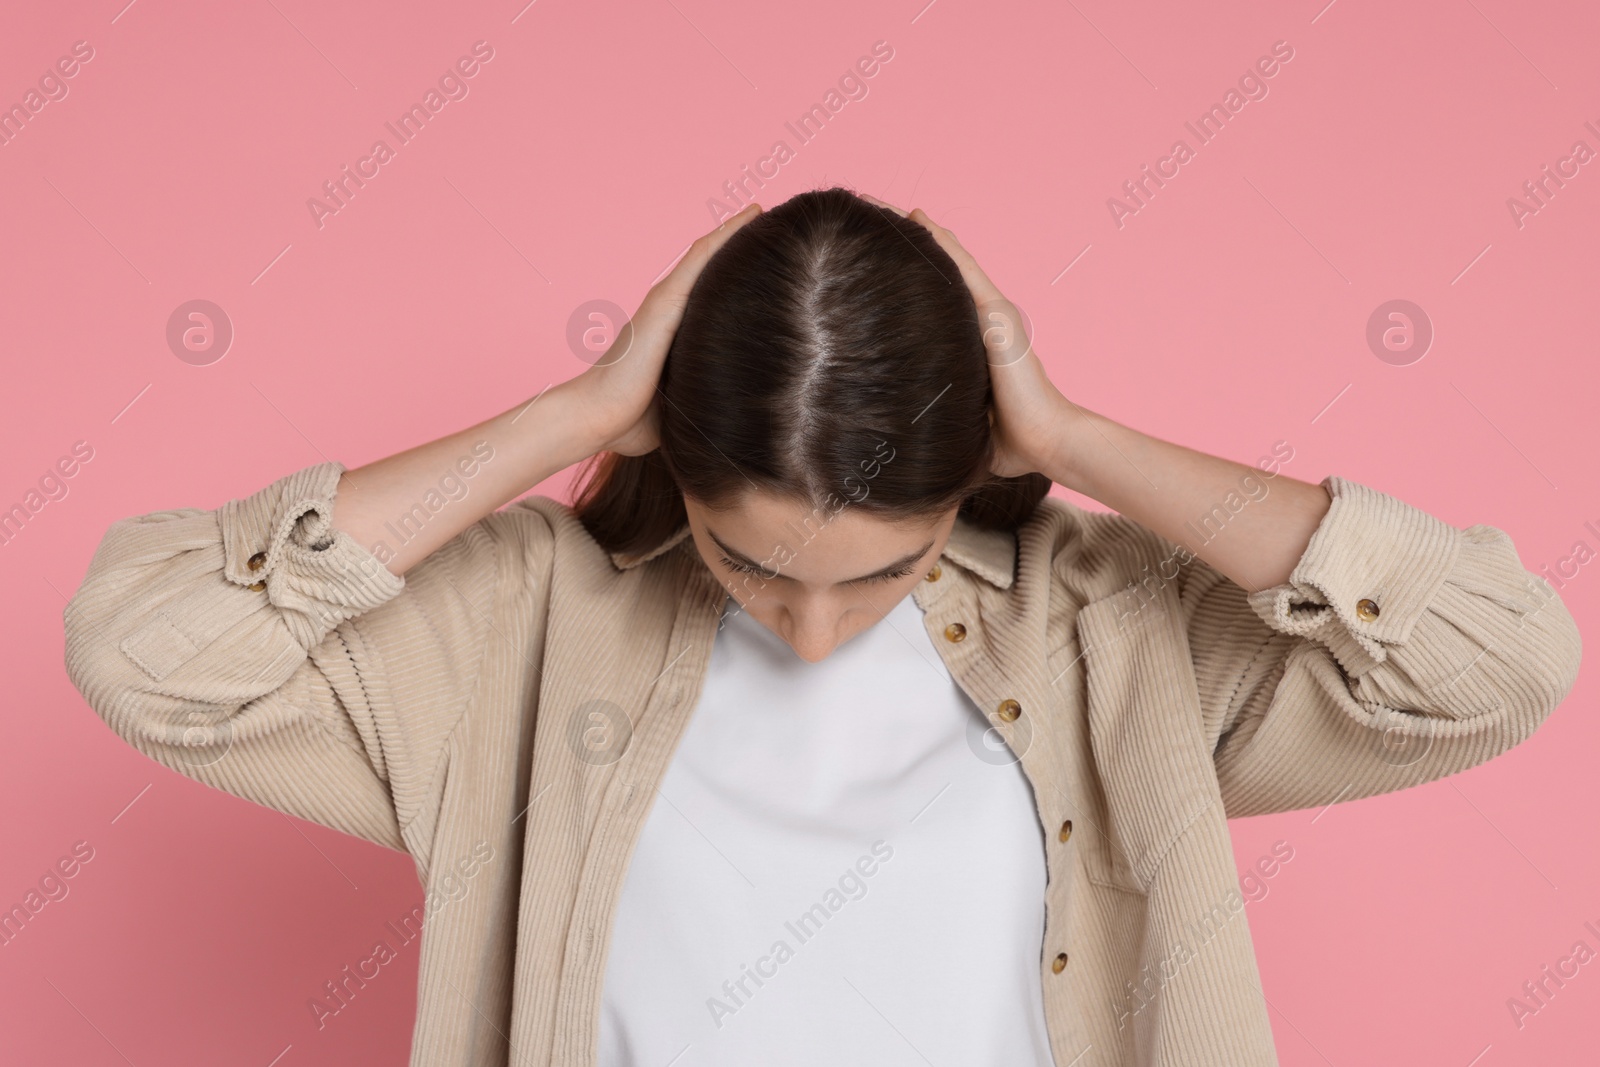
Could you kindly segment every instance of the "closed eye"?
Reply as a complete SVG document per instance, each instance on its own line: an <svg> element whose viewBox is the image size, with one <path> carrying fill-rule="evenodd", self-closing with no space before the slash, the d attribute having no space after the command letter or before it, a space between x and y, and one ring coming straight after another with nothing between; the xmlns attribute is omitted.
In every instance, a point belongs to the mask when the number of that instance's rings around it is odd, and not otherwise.
<svg viewBox="0 0 1600 1067"><path fill-rule="evenodd" d="M914 572L914 565L909 565L898 570L877 575L870 578L859 580L865 584L895 580L906 577ZM725 556L721 556L720 561L723 565L736 572L770 578L763 570L737 563Z"/></svg>
<svg viewBox="0 0 1600 1067"><path fill-rule="evenodd" d="M770 578L775 576L770 576L758 568L750 567L736 562L725 556L721 556L720 561L723 565L732 570L739 573L757 575L764 578Z"/></svg>
<svg viewBox="0 0 1600 1067"><path fill-rule="evenodd" d="M865 580L869 583L895 580L909 576L914 570L914 566L908 566L899 570L878 575Z"/></svg>

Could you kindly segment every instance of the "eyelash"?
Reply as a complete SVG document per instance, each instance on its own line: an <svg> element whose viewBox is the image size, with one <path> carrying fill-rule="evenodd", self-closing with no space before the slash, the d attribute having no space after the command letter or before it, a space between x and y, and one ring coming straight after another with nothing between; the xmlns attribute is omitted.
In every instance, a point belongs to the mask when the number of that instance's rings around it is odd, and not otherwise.
<svg viewBox="0 0 1600 1067"><path fill-rule="evenodd" d="M914 564L896 571L883 574L864 580L868 583L895 580L906 577L913 573ZM724 555L720 558L723 565L739 573L751 574L766 577L761 570L746 567L736 563Z"/></svg>

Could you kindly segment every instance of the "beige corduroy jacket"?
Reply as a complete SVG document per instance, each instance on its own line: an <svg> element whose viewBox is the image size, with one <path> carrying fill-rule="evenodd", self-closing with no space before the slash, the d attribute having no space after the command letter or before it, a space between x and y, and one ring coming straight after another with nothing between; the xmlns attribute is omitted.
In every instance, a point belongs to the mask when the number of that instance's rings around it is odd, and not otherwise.
<svg viewBox="0 0 1600 1067"><path fill-rule="evenodd" d="M130 745L171 769L250 800L413 855L427 898L412 1064L592 1067L612 916L632 848L698 695L727 593L698 556L686 529L639 559L605 553L562 502L530 496L486 517L399 578L328 520L341 463L314 464L215 510L175 509L118 521L107 532L65 614L67 672L95 711ZM1276 1062L1226 819L1330 804L1403 788L1474 766L1526 739L1574 686L1582 645L1573 618L1548 584L1523 568L1507 534L1485 524L1460 529L1370 487L1332 475L1322 482L1333 501L1287 583L1251 594L1131 520L1048 498L1015 536L958 523L941 560L912 593L949 672L1012 748L1031 783L1048 849L1045 935L1038 964L1056 1067L1265 1067Z"/></svg>

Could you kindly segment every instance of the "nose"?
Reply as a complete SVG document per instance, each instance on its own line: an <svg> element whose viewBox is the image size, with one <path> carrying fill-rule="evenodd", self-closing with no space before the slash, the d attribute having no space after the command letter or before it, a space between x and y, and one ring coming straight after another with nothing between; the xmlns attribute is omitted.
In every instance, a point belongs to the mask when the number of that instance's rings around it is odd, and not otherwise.
<svg viewBox="0 0 1600 1067"><path fill-rule="evenodd" d="M826 658L838 645L839 616L834 612L813 605L789 610L786 639L796 653L807 662L816 663Z"/></svg>

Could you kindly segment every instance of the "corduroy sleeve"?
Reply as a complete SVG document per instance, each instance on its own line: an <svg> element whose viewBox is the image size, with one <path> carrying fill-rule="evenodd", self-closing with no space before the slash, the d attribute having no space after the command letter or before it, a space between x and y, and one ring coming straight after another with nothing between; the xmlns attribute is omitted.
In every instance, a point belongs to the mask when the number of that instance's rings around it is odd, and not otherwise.
<svg viewBox="0 0 1600 1067"><path fill-rule="evenodd" d="M467 707L489 634L492 602L532 554L551 551L548 523L531 509L495 513L476 523L399 577L329 520L343 464L328 461L304 468L214 510L177 509L120 520L109 527L64 615L66 672L94 710L130 745L174 771L257 803L399 850L409 851L401 832L423 803L451 729ZM400 703L391 696L398 664L406 664L406 685L426 688ZM383 626L358 625L382 611Z"/></svg>
<svg viewBox="0 0 1600 1067"><path fill-rule="evenodd" d="M1460 529L1396 498L1351 480L1331 475L1322 482L1332 502L1287 582L1249 594L1197 558L1186 568L1180 593L1207 732L1229 818L1299 809L1401 789L1470 768L1519 744L1560 704L1576 682L1582 643L1574 619L1548 583L1523 567L1507 533L1482 524Z"/></svg>

